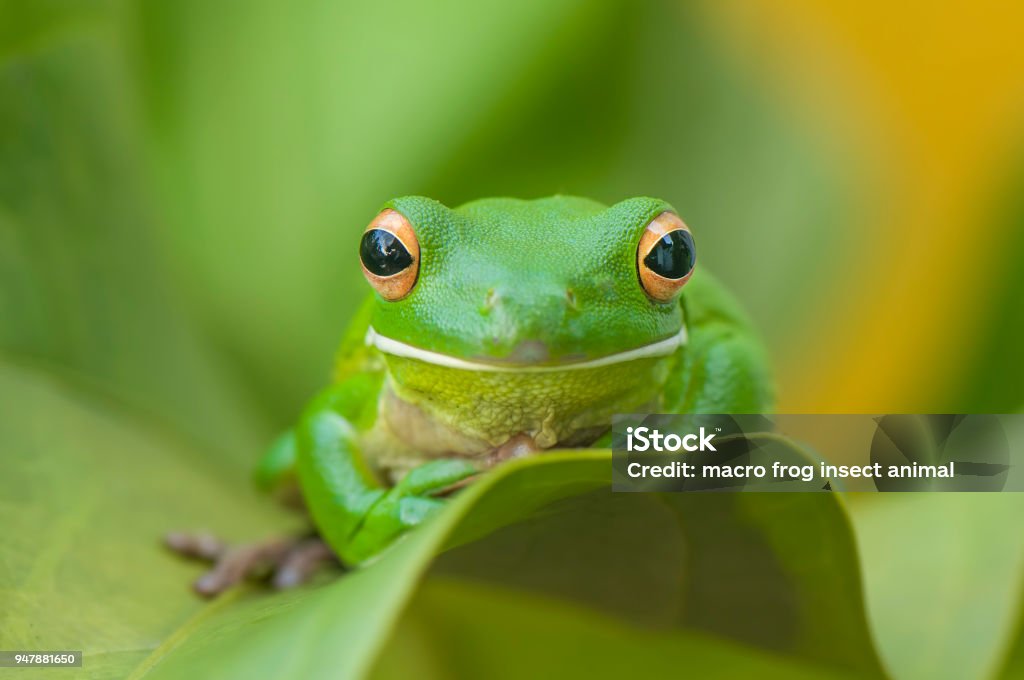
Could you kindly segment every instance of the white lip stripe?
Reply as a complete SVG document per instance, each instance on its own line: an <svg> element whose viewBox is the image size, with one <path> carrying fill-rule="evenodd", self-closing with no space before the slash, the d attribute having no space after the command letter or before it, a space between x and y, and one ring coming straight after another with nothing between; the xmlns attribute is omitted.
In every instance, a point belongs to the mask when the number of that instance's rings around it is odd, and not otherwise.
<svg viewBox="0 0 1024 680"><path fill-rule="evenodd" d="M365 340L366 344L375 347L381 352L395 356L419 360L427 363L451 368L474 371L522 373L535 373L580 370L599 367L650 357L669 355L687 342L687 334L685 326L674 336L641 347L586 361L556 365L532 366L510 366L468 361L440 353L418 348L379 334L372 326L368 328Z"/></svg>

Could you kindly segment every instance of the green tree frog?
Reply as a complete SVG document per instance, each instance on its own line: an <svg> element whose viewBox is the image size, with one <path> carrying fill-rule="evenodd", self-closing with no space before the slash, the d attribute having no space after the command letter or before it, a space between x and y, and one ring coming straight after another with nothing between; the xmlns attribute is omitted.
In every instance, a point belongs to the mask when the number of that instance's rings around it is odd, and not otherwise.
<svg viewBox="0 0 1024 680"><path fill-rule="evenodd" d="M695 274L696 250L692 233L668 203L652 198L630 198L609 207L583 197L558 196L533 200L488 197L452 209L430 198L408 196L389 201L361 236L357 256L372 291L353 320L338 352L332 384L312 400L292 431L283 436L262 461L256 477L267 486L293 479L322 539L345 565L360 565L373 559L404 532L422 522L444 504L444 495L500 461L556 448L608 445L612 414L633 412L756 413L770 408L771 384L765 356L743 313L723 288L703 270ZM214 592L248 568L236 564L206 585Z"/></svg>

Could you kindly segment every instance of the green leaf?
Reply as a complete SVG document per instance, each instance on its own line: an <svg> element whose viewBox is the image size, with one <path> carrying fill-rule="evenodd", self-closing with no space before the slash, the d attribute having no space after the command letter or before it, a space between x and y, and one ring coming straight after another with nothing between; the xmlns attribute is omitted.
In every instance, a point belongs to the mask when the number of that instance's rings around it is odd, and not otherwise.
<svg viewBox="0 0 1024 680"><path fill-rule="evenodd" d="M379 680L415 677L427 680L453 677L511 679L531 677L648 678L669 677L730 678L829 678L824 669L698 632L638 628L606 615L520 591L438 578L430 580L419 590L372 675Z"/></svg>
<svg viewBox="0 0 1024 680"><path fill-rule="evenodd" d="M0 475L0 649L83 649L91 676L124 677L162 643L188 633L196 621L251 595L243 590L209 606L190 593L189 584L200 568L172 557L159 546L160 537L169 529L207 526L234 538L252 540L297 524L250 491L247 477L213 460L156 426L125 417L117 402L69 386L67 382L27 368L0 362L0 432L3 436Z"/></svg>
<svg viewBox="0 0 1024 680"><path fill-rule="evenodd" d="M424 583L490 584L499 592L530 592L542 602L536 616L567 607L566 620L573 621L581 607L602 613L627 629L640 648L647 629L659 630L646 652L655 654L674 634L691 641L715 638L722 649L744 650L753 658L783 654L793 666L881 675L865 623L849 527L834 494L724 494L690 495L612 494L608 489L610 458L605 450L549 454L509 464L466 490L433 522L410 535L370 567L293 600L287 611L244 624L250 614L240 609L215 614L153 669L155 678L187 677L201 669L218 677L360 677L379 657L386 666L404 645L405 611ZM474 657L485 666L498 665L507 651L490 654L460 643L458 633L425 643L432 654ZM554 636L529 649L539 654L557 654L560 637ZM448 613L453 617L474 616L479 607ZM434 562L435 553L444 545L455 546ZM586 628L580 636L600 635Z"/></svg>
<svg viewBox="0 0 1024 680"><path fill-rule="evenodd" d="M864 615L857 563L848 522L835 494L710 493L706 494L615 494L604 487L548 506L544 512L496 532L480 541L441 556L427 576L493 584L501 588L542 593L556 602L572 601L645 628L700 633L740 642L825 668L880 674ZM543 458L529 464L543 468Z"/></svg>
<svg viewBox="0 0 1024 680"><path fill-rule="evenodd" d="M498 597L497 611L520 591L531 592L538 603L535 621L544 621L549 610L582 639L602 639L610 631L624 629L638 653L656 654L676 640L693 650L712 640L705 665L738 654L726 668L741 668L757 659L772 670L773 655L780 658L778 673L801 668L880 675L862 611L856 561L847 524L833 494L723 494L689 495L613 494L607 489L611 459L603 450L551 454L509 464L465 491L435 521L408 536L374 565L289 601L288 607L254 621L244 606L214 614L152 669L154 678L184 678L201 670L219 677L361 677L379 657L386 670L406 644L406 608L425 597L428 609L443 603L452 627L424 644L425 653L461 658L441 666L449 672L463 665L497 668L510 651L500 644L490 651L460 642L459 630L481 610L474 597L432 596L435 584L458 584L441 590L476 588L489 581ZM531 653L559 655L560 636L529 636ZM583 607L602 612L597 619L616 622L576 631ZM459 545L432 564L436 551L447 543ZM500 616L486 620L504 626ZM530 618L521 608L515 616Z"/></svg>
<svg viewBox="0 0 1024 680"><path fill-rule="evenodd" d="M368 671L431 561L447 539L463 540L519 518L521 514L582 490L606 484L610 462L601 451L572 455L552 456L541 465L517 464L506 466L503 474L489 476L468 488L441 515L425 527L406 536L374 564L320 588L291 595L286 606L275 609L271 616L259 602L220 611L206 620L155 666L149 678L185 678L200 672L217 678L270 677L320 678L359 677ZM479 501L487 509L468 523L461 537L452 534Z"/></svg>
<svg viewBox="0 0 1024 680"><path fill-rule="evenodd" d="M1024 673L1024 540L1014 523L1024 510L1024 497L1018 493L920 493L854 495L851 514L861 553L869 618L883 661L896 677L959 678L1021 677ZM1019 428L1006 428L1011 451L1018 451L1024 445ZM956 459L978 454L978 447L965 446Z"/></svg>
<svg viewBox="0 0 1024 680"><path fill-rule="evenodd" d="M1024 512L1024 498L1021 494L917 493L913 494L883 494L857 505L853 516L863 557L865 588L870 618L883 659L896 677L941 679L993 677L1013 640L1020 611L1024 569L1024 536L1006 522Z"/></svg>
<svg viewBox="0 0 1024 680"><path fill-rule="evenodd" d="M507 668L508 646L460 643L464 631L479 617L481 632L519 630L522 642L541 657L568 663L558 636L542 634L562 627L580 655L583 644L604 644L608 658L618 654L607 641L624 636L622 652L651 658L652 669L689 658L694 667L741 672L755 666L777 674L847 672L880 675L862 612L856 560L845 514L835 494L614 494L609 491L610 457L606 450L557 452L507 464L460 493L436 519L408 535L367 568L284 594L243 587L208 604L193 596L186 586L200 569L160 550L157 538L169 528L207 526L237 540L252 540L296 525L267 500L251 496L244 476L162 431L125 417L118 405L28 368L0 363L0 395L15 396L0 416L6 447L0 483L0 587L5 605L0 616L0 648L83 648L90 676L149 678L363 677L377 666L383 674L412 658L400 650L416 642L424 614L438 617L425 648L444 671ZM474 601L492 605L486 618Z"/></svg>

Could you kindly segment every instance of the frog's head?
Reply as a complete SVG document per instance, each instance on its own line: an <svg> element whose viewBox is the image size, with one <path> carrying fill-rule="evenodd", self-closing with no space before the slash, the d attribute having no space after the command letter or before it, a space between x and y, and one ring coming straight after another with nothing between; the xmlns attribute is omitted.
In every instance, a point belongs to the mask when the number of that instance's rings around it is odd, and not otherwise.
<svg viewBox="0 0 1024 680"><path fill-rule="evenodd" d="M389 202L364 233L359 251L364 274L377 293L369 338L383 352L456 368L522 371L616 363L639 357L670 354L682 341L684 332L678 294L694 269L695 253L692 235L666 202L650 198L632 198L609 207L583 198L558 196L531 201L503 198L478 200L453 209L425 197L402 197Z"/></svg>

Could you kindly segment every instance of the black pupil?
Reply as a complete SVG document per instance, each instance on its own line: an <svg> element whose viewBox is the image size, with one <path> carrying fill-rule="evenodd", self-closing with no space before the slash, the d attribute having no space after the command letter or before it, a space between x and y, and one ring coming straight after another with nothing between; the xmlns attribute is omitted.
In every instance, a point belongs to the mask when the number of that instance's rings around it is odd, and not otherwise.
<svg viewBox="0 0 1024 680"><path fill-rule="evenodd" d="M676 230L662 236L643 261L649 269L660 276L670 279L681 279L691 272L695 264L695 248L692 236L687 230Z"/></svg>
<svg viewBox="0 0 1024 680"><path fill-rule="evenodd" d="M398 238L393 234L387 231L379 229L373 229L368 231L363 235L360 247L360 258L366 269L377 276L386 277L400 272L412 264L412 257Z"/></svg>

